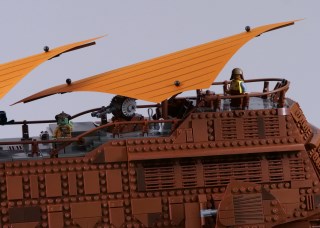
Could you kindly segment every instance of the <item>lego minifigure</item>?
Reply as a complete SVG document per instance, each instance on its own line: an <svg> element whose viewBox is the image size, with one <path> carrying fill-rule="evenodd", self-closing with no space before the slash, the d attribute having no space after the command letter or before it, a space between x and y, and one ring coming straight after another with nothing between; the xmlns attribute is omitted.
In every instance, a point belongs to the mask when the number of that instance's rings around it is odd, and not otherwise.
<svg viewBox="0 0 320 228"><path fill-rule="evenodd" d="M244 83L243 72L240 68L235 68L232 70L232 74L230 79L231 81L229 90L227 92L231 95L238 95L245 94L246 92L246 88ZM231 104L230 102L231 107L241 107L242 103L242 98L234 98L232 99L231 100Z"/></svg>
<svg viewBox="0 0 320 228"><path fill-rule="evenodd" d="M70 115L63 112L55 116L55 118L57 122L57 126L54 132L53 138L69 138L71 137L72 127L72 123L71 125L70 120L71 116Z"/></svg>

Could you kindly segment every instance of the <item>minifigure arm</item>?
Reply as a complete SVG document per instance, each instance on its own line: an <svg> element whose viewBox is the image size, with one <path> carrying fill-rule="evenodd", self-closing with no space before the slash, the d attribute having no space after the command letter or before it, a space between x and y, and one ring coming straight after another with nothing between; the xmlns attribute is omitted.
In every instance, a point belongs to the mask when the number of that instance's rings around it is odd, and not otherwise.
<svg viewBox="0 0 320 228"><path fill-rule="evenodd" d="M53 138L57 138L58 134L59 129L60 130L58 126L57 126L54 131L53 136Z"/></svg>
<svg viewBox="0 0 320 228"><path fill-rule="evenodd" d="M246 87L243 81L240 83L243 93L246 93L247 92Z"/></svg>

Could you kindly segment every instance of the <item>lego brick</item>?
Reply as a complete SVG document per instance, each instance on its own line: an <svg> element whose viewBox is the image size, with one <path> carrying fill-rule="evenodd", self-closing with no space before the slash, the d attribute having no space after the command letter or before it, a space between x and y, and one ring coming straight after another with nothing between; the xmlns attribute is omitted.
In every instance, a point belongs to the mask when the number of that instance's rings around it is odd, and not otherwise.
<svg viewBox="0 0 320 228"><path fill-rule="evenodd" d="M197 187L204 187L205 184L204 179L204 171L203 166L202 164L198 162L196 165L197 179L196 177L197 183Z"/></svg>
<svg viewBox="0 0 320 228"><path fill-rule="evenodd" d="M291 228L310 228L310 222L308 221L297 221L293 223L291 223L286 227ZM312 226L315 227L317 226Z"/></svg>
<svg viewBox="0 0 320 228"><path fill-rule="evenodd" d="M32 207L27 207L19 208L17 207L9 208L9 219L11 223L20 223L33 222L37 222L41 221L41 214L40 207L36 206Z"/></svg>
<svg viewBox="0 0 320 228"><path fill-rule="evenodd" d="M87 228L97 227L96 225L101 219L101 217L95 217L93 218L78 218L73 220L78 226L76 227Z"/></svg>
<svg viewBox="0 0 320 228"><path fill-rule="evenodd" d="M191 129L186 129L186 142L193 142L193 130Z"/></svg>
<svg viewBox="0 0 320 228"><path fill-rule="evenodd" d="M28 178L30 178L30 190L31 198L39 198L39 189L38 180L38 176L34 175L32 175Z"/></svg>
<svg viewBox="0 0 320 228"><path fill-rule="evenodd" d="M224 196L223 197L219 207L219 210L233 210L233 204L234 206L233 199L232 195L228 194L227 194Z"/></svg>
<svg viewBox="0 0 320 228"><path fill-rule="evenodd" d="M235 224L235 219L233 218L222 218L218 217L219 221L222 225L225 225L225 227L232 227L228 225L231 224Z"/></svg>
<svg viewBox="0 0 320 228"><path fill-rule="evenodd" d="M138 164L137 163L135 171L136 169L137 185L137 191L144 191L146 190L145 179L145 175L143 166L140 164Z"/></svg>
<svg viewBox="0 0 320 228"><path fill-rule="evenodd" d="M123 207L123 200L112 200L114 201L110 201L109 200L108 205L110 208Z"/></svg>
<svg viewBox="0 0 320 228"><path fill-rule="evenodd" d="M192 122L193 132L194 142L198 142L207 141L208 139L207 124L207 120L205 119L194 119Z"/></svg>
<svg viewBox="0 0 320 228"><path fill-rule="evenodd" d="M125 220L124 213L124 212L123 208L111 208L109 209L110 217L110 222L114 227L119 228L121 227Z"/></svg>
<svg viewBox="0 0 320 228"><path fill-rule="evenodd" d="M104 162L118 162L127 161L127 154L126 147L112 146L106 146L104 149L104 154L106 161Z"/></svg>
<svg viewBox="0 0 320 228"><path fill-rule="evenodd" d="M236 219L234 217L234 210L221 210L223 211L219 211L219 217L222 219L227 219L232 220Z"/></svg>
<svg viewBox="0 0 320 228"><path fill-rule="evenodd" d="M185 203L185 228L200 228L201 226L200 212L200 208L198 203Z"/></svg>
<svg viewBox="0 0 320 228"><path fill-rule="evenodd" d="M291 181L291 170L289 170L293 167L290 166L290 160L288 159L282 159L282 163L283 175L283 180L286 181ZM299 174L302 172L300 171L301 172L295 172Z"/></svg>
<svg viewBox="0 0 320 228"><path fill-rule="evenodd" d="M155 226L155 222L160 218L161 218L161 213L149 213L147 214L140 214L133 216L137 219L146 227L153 227Z"/></svg>
<svg viewBox="0 0 320 228"><path fill-rule="evenodd" d="M174 224L175 225L180 225L180 223L184 220L185 216L184 205L181 203L177 204L170 204L169 207L169 211L170 219Z"/></svg>
<svg viewBox="0 0 320 228"><path fill-rule="evenodd" d="M174 173L175 187L178 188L183 188L186 183L190 184L190 182L193 182L194 179L193 172L190 176L190 173L184 172L182 172L182 168L181 165L177 164L174 164L173 169L174 167ZM193 180L191 180L192 178ZM144 179L143 180L144 182Z"/></svg>
<svg viewBox="0 0 320 228"><path fill-rule="evenodd" d="M279 200L279 202L283 204L292 203L299 203L300 201L300 196L299 189L275 189L277 190L272 190L270 191L272 195L276 197L277 200Z"/></svg>
<svg viewBox="0 0 320 228"><path fill-rule="evenodd" d="M289 204L291 203L285 203L287 204L282 204L281 206L284 210L287 215L294 216L294 213L300 205L300 203L295 203ZM272 213L271 211L270 213Z"/></svg>
<svg viewBox="0 0 320 228"><path fill-rule="evenodd" d="M99 178L99 172L97 171L86 171L88 172L83 172L84 184L84 188L85 194L98 194L100 193Z"/></svg>
<svg viewBox="0 0 320 228"><path fill-rule="evenodd" d="M243 129L244 122L243 118L237 118L236 121L236 129L237 139L244 139L244 127Z"/></svg>
<svg viewBox="0 0 320 228"><path fill-rule="evenodd" d="M107 170L106 173L107 191L109 193L122 192L122 180L121 171L120 169L116 169L114 170Z"/></svg>
<svg viewBox="0 0 320 228"><path fill-rule="evenodd" d="M162 210L161 198L147 198L143 199L132 199L131 201L132 209L132 213L135 214L155 213L161 212Z"/></svg>
<svg viewBox="0 0 320 228"><path fill-rule="evenodd" d="M82 203L72 203L70 204L71 212L71 218L79 218L88 217L86 218L92 217L96 217L101 216L101 203L99 202L84 202Z"/></svg>
<svg viewBox="0 0 320 228"><path fill-rule="evenodd" d="M13 200L22 199L23 197L23 189L22 176L8 176L6 177L7 189L7 194L8 200Z"/></svg>
<svg viewBox="0 0 320 228"><path fill-rule="evenodd" d="M51 212L53 213L48 213L48 223L49 227L59 228L63 228L64 227L63 212Z"/></svg>
<svg viewBox="0 0 320 228"><path fill-rule="evenodd" d="M12 223L11 222L10 227L15 228L34 228L39 226L39 222L26 222L22 223Z"/></svg>
<svg viewBox="0 0 320 228"><path fill-rule="evenodd" d="M206 203L207 202L207 198L206 194L200 194L199 193L198 198L199 203Z"/></svg>
<svg viewBox="0 0 320 228"><path fill-rule="evenodd" d="M301 181L291 181L291 188L301 188L312 187L312 180L305 180Z"/></svg>
<svg viewBox="0 0 320 228"><path fill-rule="evenodd" d="M20 208L14 207L13 208L9 208L9 219L11 223L18 223L25 222L24 213L24 208Z"/></svg>
<svg viewBox="0 0 320 228"><path fill-rule="evenodd" d="M286 137L287 135L286 121L285 117L286 119L286 116L278 116L279 130L280 137Z"/></svg>
<svg viewBox="0 0 320 228"><path fill-rule="evenodd" d="M268 160L264 159L262 159L260 164L261 170L268 170L269 168L269 164ZM261 175L262 181L265 181L263 182L268 181L269 181L270 175L269 177L269 172L261 172L262 177Z"/></svg>
<svg viewBox="0 0 320 228"><path fill-rule="evenodd" d="M69 191L69 195L77 195L77 184L76 173L74 172L70 172L72 173L68 173L68 183Z"/></svg>
<svg viewBox="0 0 320 228"><path fill-rule="evenodd" d="M176 196L174 197L170 197L168 198L169 204L178 204L183 203L183 196Z"/></svg>
<svg viewBox="0 0 320 228"><path fill-rule="evenodd" d="M257 117L258 131L259 138L261 139L265 138L265 125L264 118L262 117Z"/></svg>
<svg viewBox="0 0 320 228"><path fill-rule="evenodd" d="M174 143L185 143L186 141L186 131L178 129L180 130L176 131L177 135L176 133L176 138L174 139Z"/></svg>
<svg viewBox="0 0 320 228"><path fill-rule="evenodd" d="M221 140L223 139L222 134L222 130L221 132L222 127L222 123L220 117L219 119L217 118L215 119L214 120L214 137L216 141Z"/></svg>
<svg viewBox="0 0 320 228"><path fill-rule="evenodd" d="M148 214L140 214L133 216L146 227L150 227L149 225L148 218Z"/></svg>
<svg viewBox="0 0 320 228"><path fill-rule="evenodd" d="M271 200L263 200L262 204L265 217L266 216L267 216L271 215L271 211L272 209L271 204Z"/></svg>
<svg viewBox="0 0 320 228"><path fill-rule="evenodd" d="M234 212L233 210L229 211L231 212L229 216L232 216L234 213L235 223L236 224L240 222L238 221L245 221L245 224L254 224L263 223L264 221L262 198L262 195L259 193L252 193L250 194L245 194L233 195L233 204ZM226 214L225 217L220 217L222 218L226 218L227 216ZM234 225L230 223L229 223L228 225ZM247 185L242 185L243 187ZM249 184L246 186L250 186ZM226 212L224 213L227 213L227 209Z"/></svg>
<svg viewBox="0 0 320 228"><path fill-rule="evenodd" d="M62 210L62 205L60 204L56 205L48 205L47 208L48 212L61 212Z"/></svg>
<svg viewBox="0 0 320 228"><path fill-rule="evenodd" d="M46 192L46 196L49 197L55 197L60 196L62 195L61 182L60 174L46 174L45 176Z"/></svg>

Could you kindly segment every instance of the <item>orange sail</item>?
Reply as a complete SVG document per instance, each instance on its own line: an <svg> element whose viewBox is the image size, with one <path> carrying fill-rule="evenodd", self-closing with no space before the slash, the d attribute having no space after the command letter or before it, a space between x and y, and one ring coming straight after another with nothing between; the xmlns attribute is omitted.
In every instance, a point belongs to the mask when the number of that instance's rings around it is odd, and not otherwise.
<svg viewBox="0 0 320 228"><path fill-rule="evenodd" d="M0 100L4 96L24 77L31 71L39 65L47 60L51 59L58 56L63 53L75 50L81 48L96 44L93 41L101 37L96 38L90 39L83 41L66 45L38 54L17 60L8 63L0 64Z"/></svg>
<svg viewBox="0 0 320 228"><path fill-rule="evenodd" d="M255 28L245 32L193 47L169 54L156 58L138 63L73 82L69 85L65 84L53 87L35 94L18 102L27 102L54 94L77 91L92 91L116 94L157 103L162 101L178 93L190 90L208 88L218 75L230 58L247 42L253 38L263 33L276 29L294 24L294 21L285 22L267 25Z"/></svg>

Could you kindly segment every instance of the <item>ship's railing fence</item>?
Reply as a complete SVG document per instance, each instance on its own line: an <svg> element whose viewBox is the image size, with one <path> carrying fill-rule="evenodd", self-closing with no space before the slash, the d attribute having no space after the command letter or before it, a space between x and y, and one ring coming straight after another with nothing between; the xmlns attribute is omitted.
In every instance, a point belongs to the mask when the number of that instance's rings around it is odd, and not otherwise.
<svg viewBox="0 0 320 228"><path fill-rule="evenodd" d="M171 123L171 131L175 129L181 121L180 119L172 119L168 120L149 120L127 121L108 123L97 127L83 133L75 137L69 138L61 138L49 140L39 140L33 139L27 140L27 139L20 141L14 141L0 142L0 145L31 145L31 153L36 157L39 153L39 144L45 144L52 143L59 146L51 150L50 157L57 157L59 152L65 148L69 145L75 142L79 143L83 143L83 137L89 136L98 131L103 130L107 128L114 127L115 131L113 131L113 137L117 139L119 132L116 130L123 125L138 125L142 126L142 134L148 134L150 124L160 124Z"/></svg>

